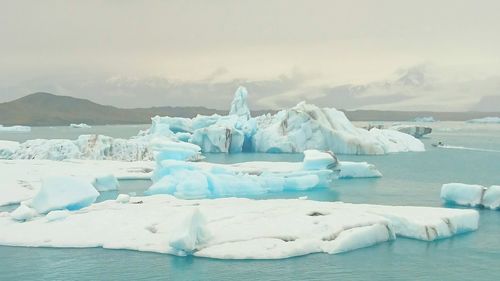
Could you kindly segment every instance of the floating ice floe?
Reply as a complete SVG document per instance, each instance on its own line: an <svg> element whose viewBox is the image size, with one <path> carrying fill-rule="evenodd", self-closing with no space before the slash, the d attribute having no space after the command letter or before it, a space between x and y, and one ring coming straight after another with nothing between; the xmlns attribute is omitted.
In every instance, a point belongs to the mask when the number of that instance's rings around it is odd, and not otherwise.
<svg viewBox="0 0 500 281"><path fill-rule="evenodd" d="M292 108L281 111L273 115L267 114L252 119L247 103L247 90L243 87L239 87L236 91L229 115L225 116L214 115L210 116L203 116L199 115L193 119L172 117L152 117L152 126L144 135L154 134L160 131L168 131L179 140L186 141L200 146L203 152L218 152L227 153L250 152L285 153L296 153L311 149L323 150L343 154L382 154L395 152L418 151L425 150L423 143L416 139L403 133L391 130L367 130L355 127L346 117L344 113L333 108L322 108L302 102Z"/></svg>
<svg viewBox="0 0 500 281"><path fill-rule="evenodd" d="M0 132L29 132L31 131L31 127L27 126L18 126L20 125L12 126L6 126L0 125Z"/></svg>
<svg viewBox="0 0 500 281"><path fill-rule="evenodd" d="M116 189L118 186L115 180L138 179L143 179L150 180L154 166L154 162L150 161L127 162L119 161L68 160L64 161L36 160L0 160L0 173L2 177L0 181L0 206L19 203L22 201L32 199L41 187L42 179L46 177L63 176L71 176L83 178L90 184L94 184L97 189L104 190Z"/></svg>
<svg viewBox="0 0 500 281"><path fill-rule="evenodd" d="M500 123L500 117L483 117L485 118L473 119L467 121L465 122L472 123L480 123L491 124Z"/></svg>
<svg viewBox="0 0 500 281"><path fill-rule="evenodd" d="M389 128L389 129L394 130L411 135L415 137L416 138L420 138L432 132L432 128L414 125L394 125Z"/></svg>
<svg viewBox="0 0 500 281"><path fill-rule="evenodd" d="M63 219L51 220L42 215L23 222L14 220L9 216L0 214L0 245L40 247L101 247L109 249L124 249L225 259L277 259L316 253L334 254L354 250L394 239L398 236L430 241L478 229L478 211L440 208L362 205L291 199L257 200L234 198L207 200L183 200L167 195L156 195L147 197L132 197L129 203L121 203L114 200L104 201L76 211L64 213Z"/></svg>
<svg viewBox="0 0 500 281"><path fill-rule="evenodd" d="M86 128L91 128L91 126L84 123L76 124L73 123L69 125L72 128L83 128L88 129Z"/></svg>
<svg viewBox="0 0 500 281"><path fill-rule="evenodd" d="M459 183L449 183L443 185L441 189L441 199L446 203L468 206L473 207L483 207L495 210L496 209L500 209L500 186L490 186L489 188L479 185L475 185Z"/></svg>

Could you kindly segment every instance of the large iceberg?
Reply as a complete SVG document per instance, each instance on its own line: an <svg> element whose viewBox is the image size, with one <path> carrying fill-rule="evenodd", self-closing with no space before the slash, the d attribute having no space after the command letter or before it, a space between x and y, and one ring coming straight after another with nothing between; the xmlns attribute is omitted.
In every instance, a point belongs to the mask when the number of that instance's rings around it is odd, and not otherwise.
<svg viewBox="0 0 500 281"><path fill-rule="evenodd" d="M18 142L12 141L8 141L0 140L0 159L9 159L15 151L19 148L20 144Z"/></svg>
<svg viewBox="0 0 500 281"><path fill-rule="evenodd" d="M209 200L183 200L167 195L156 195L145 197L131 197L129 204L111 200L93 204L76 212L66 212L53 216L38 216L24 222L18 222L5 213L0 213L0 245L40 247L101 247L111 249L123 249L224 259L277 259L316 253L334 254L353 250L392 240L399 236L430 241L478 229L478 211L440 208L365 205L292 199L254 200L239 198L228 198Z"/></svg>
<svg viewBox="0 0 500 281"><path fill-rule="evenodd" d="M178 140L186 141L200 146L203 152L215 152L232 153L243 152L296 153L310 149L327 150L342 154L381 154L408 151L421 151L425 150L423 143L416 139L403 133L389 130L367 130L355 127L346 117L344 113L333 108L322 108L302 102L292 108L280 111L273 115L268 114L252 118L247 103L248 93L244 87L240 87L236 90L229 115L225 116L214 115L210 116L198 116L192 119L173 117L152 117L152 126L145 134L154 134L160 130L167 130Z"/></svg>
<svg viewBox="0 0 500 281"><path fill-rule="evenodd" d="M491 209L500 209L500 186L491 186L488 188L480 185L476 185L459 183L449 183L443 185L441 189L441 193L440 198L446 203L468 206L473 207L483 207Z"/></svg>
<svg viewBox="0 0 500 281"><path fill-rule="evenodd" d="M0 158L13 159L34 159L38 160L45 159L54 160L77 159L104 160L140 161L153 159L153 150L152 146L159 145L158 142L153 142L160 137L155 135L141 136L129 139L114 138L102 135L80 135L77 140L59 139L41 139L29 140L10 150L10 153L1 153L9 156ZM172 159L193 160L199 160L201 156L200 153L200 148L193 144L176 141L171 141L166 135L160 142L162 146L169 145L169 155L173 157ZM0 154L3 150L4 145L0 142Z"/></svg>

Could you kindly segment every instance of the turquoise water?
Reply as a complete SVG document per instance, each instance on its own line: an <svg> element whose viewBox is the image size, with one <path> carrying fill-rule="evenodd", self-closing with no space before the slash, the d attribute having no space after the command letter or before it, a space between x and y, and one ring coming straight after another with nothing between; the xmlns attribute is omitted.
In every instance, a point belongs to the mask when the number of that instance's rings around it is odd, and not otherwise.
<svg viewBox="0 0 500 281"><path fill-rule="evenodd" d="M479 231L429 243L415 240L399 238L395 241L338 255L316 254L282 260L266 261L230 261L188 257L177 257L159 254L120 250L88 249L65 249L0 247L0 280L236 280L412 280L496 280L500 275L500 211L479 210L481 217ZM476 126L458 123L439 123L430 137L422 140L426 143L427 151L422 153L404 153L381 156L340 156L341 160L365 161L375 164L385 177L378 179L356 179L335 181L330 187L309 192L295 192L273 193L254 198L293 198L304 196L317 200L399 205L442 206L439 197L441 184L449 182L461 182L487 185L500 184L500 153L459 149L434 148L430 144L441 140L448 145L479 149L500 150L500 125ZM257 160L282 161L300 161L303 156L291 154L245 154L229 155L214 154L206 156L208 161L223 163ZM122 192L136 192L140 194L148 185L148 181L129 181L121 183ZM100 200L113 199L117 192L101 194Z"/></svg>

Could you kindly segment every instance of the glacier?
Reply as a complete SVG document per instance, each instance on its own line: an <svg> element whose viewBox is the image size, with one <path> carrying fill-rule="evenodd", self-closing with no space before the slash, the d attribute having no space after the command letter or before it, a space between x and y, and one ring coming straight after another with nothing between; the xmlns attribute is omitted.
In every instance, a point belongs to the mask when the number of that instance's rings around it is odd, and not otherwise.
<svg viewBox="0 0 500 281"><path fill-rule="evenodd" d="M314 105L302 102L289 109L282 110L273 115L268 114L252 118L247 104L248 92L244 87L239 87L235 93L228 116L213 115L209 116L198 115L194 119L175 117L153 117L151 127L143 135L154 134L162 130L180 141L186 141L200 146L203 152L227 153L250 152L281 153L299 153L309 149L325 150L340 154L381 154L412 151L425 151L423 143L411 136L392 130L367 130L356 127L348 120L344 113L333 108L320 108Z"/></svg>
<svg viewBox="0 0 500 281"><path fill-rule="evenodd" d="M475 207L481 207L488 208L493 210L500 209L500 186L493 185L488 188L480 185L467 184L461 183L450 183L442 185L440 198L446 203L466 206Z"/></svg>
<svg viewBox="0 0 500 281"><path fill-rule="evenodd" d="M239 198L184 200L168 195L156 195L144 197L131 197L127 204L112 200L96 203L76 211L66 211L36 216L28 220L16 220L7 212L0 213L0 245L39 247L100 247L110 249L123 249L181 255L189 255L221 259L278 259L315 253L341 253L404 237L427 241L445 238L458 234L476 230L478 226L479 215L476 210L466 210L424 207L370 205L290 199L255 200Z"/></svg>

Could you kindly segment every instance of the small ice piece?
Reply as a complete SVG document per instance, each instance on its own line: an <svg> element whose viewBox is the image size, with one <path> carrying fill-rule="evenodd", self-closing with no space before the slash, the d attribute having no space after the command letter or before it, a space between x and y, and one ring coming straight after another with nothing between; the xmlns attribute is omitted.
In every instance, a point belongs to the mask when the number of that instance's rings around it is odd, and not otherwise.
<svg viewBox="0 0 500 281"><path fill-rule="evenodd" d="M116 190L119 188L119 183L117 179L114 175L110 174L102 176L96 177L93 183L93 185L99 192Z"/></svg>
<svg viewBox="0 0 500 281"><path fill-rule="evenodd" d="M207 224L206 220L198 208L190 213L187 217L182 223L177 231L173 234L169 244L172 248L176 249L185 253L190 254L198 248L209 240L211 236L207 228Z"/></svg>
<svg viewBox="0 0 500 281"><path fill-rule="evenodd" d="M460 205L475 207L481 205L483 193L485 192L485 187L480 185L474 185L459 183L450 183L446 184L442 184L441 193L440 197L444 202L449 203Z"/></svg>
<svg viewBox="0 0 500 281"><path fill-rule="evenodd" d="M130 200L130 195L126 194L119 194L116 199L116 202L123 203L124 203L124 204L129 202Z"/></svg>
<svg viewBox="0 0 500 281"><path fill-rule="evenodd" d="M304 170L313 170L330 169L334 169L338 165L338 161L335 155L331 152L323 152L316 150L305 150L304 155L303 166Z"/></svg>
<svg viewBox="0 0 500 281"><path fill-rule="evenodd" d="M99 195L99 192L87 180L80 178L65 176L43 178L41 188L32 200L31 205L38 213L46 213L53 210L62 210L60 209L76 210L91 205Z"/></svg>
<svg viewBox="0 0 500 281"><path fill-rule="evenodd" d="M156 138L151 141L151 146L155 154L155 159L157 162L170 159L177 160L198 160L202 158L200 154L201 148L197 145L191 143L181 142L177 142L166 139L160 138Z"/></svg>
<svg viewBox="0 0 500 281"><path fill-rule="evenodd" d="M25 221L29 220L34 217L38 215L38 213L34 209L27 206L23 204L22 204L10 214L11 218L18 221Z"/></svg>
<svg viewBox="0 0 500 281"><path fill-rule="evenodd" d="M487 208L489 208L493 210L498 209L500 208L500 186L493 185L488 188L485 192L483 198L482 205Z"/></svg>
<svg viewBox="0 0 500 281"><path fill-rule="evenodd" d="M423 117L416 117L414 120L414 122L436 122L436 120L431 116L425 116Z"/></svg>
<svg viewBox="0 0 500 281"><path fill-rule="evenodd" d="M69 125L71 126L69 127L74 128L78 128L87 129L92 127L84 123L77 124L73 123Z"/></svg>
<svg viewBox="0 0 500 281"><path fill-rule="evenodd" d="M18 126L20 125L12 126L5 126L0 125L0 132L15 132L22 133L29 132L31 131L31 127L27 126Z"/></svg>
<svg viewBox="0 0 500 281"><path fill-rule="evenodd" d="M366 162L355 162L341 161L339 167L340 171L339 178L365 178L382 177L381 172L377 170L375 166Z"/></svg>
<svg viewBox="0 0 500 281"><path fill-rule="evenodd" d="M70 211L66 210L53 210L55 211L50 211L46 216L47 221L51 222L52 221L62 220L66 218L71 214Z"/></svg>

